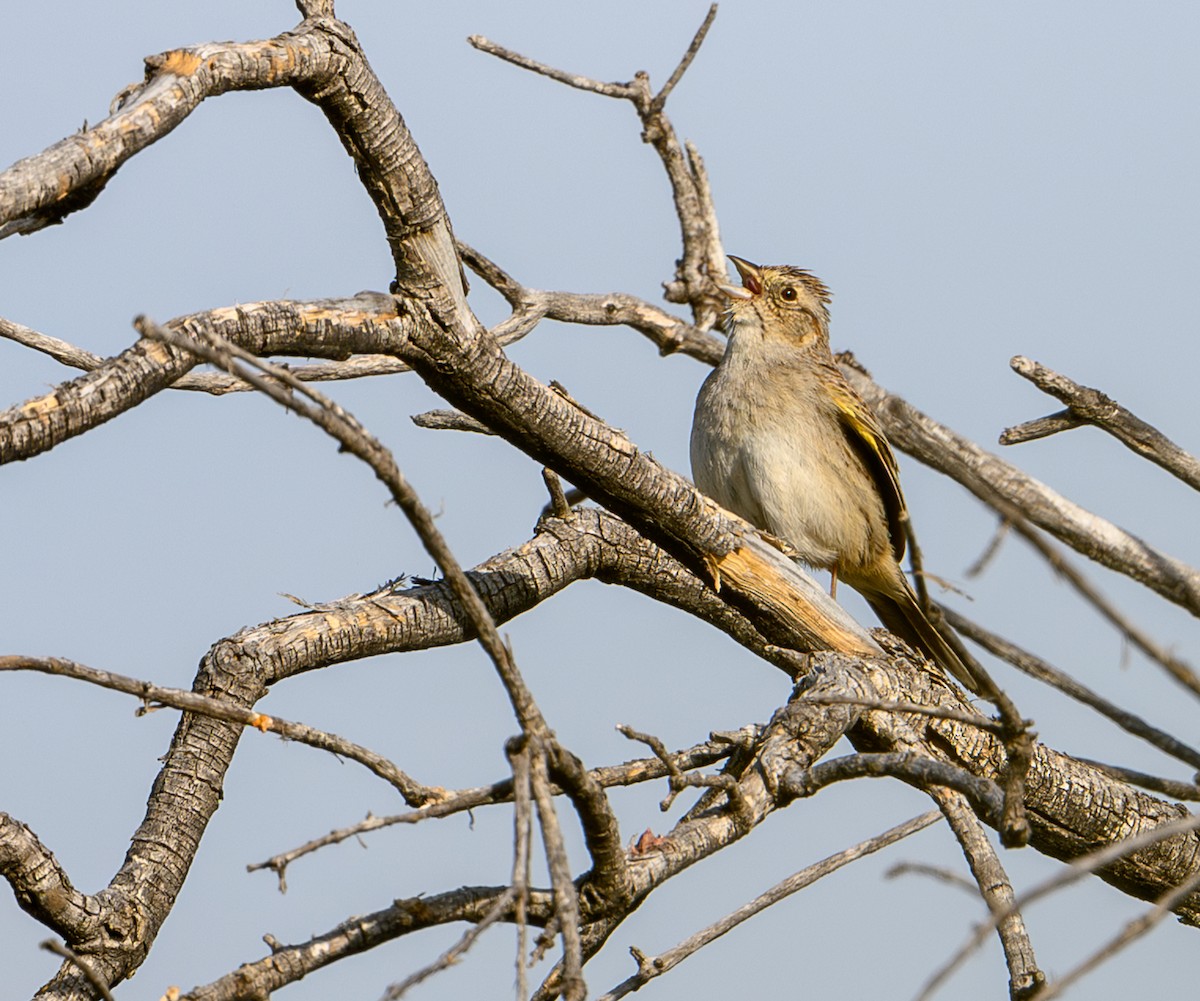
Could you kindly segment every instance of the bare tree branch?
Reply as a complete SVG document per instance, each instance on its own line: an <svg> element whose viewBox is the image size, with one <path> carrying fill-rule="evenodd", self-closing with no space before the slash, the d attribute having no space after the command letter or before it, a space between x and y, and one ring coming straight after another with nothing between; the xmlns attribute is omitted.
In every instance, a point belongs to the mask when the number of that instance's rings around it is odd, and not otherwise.
<svg viewBox="0 0 1200 1001"><path fill-rule="evenodd" d="M1122 637L1162 667L1179 683L1196 695L1200 695L1200 678L1192 666L1153 639L1125 615L1094 586L1035 528L1030 524L1019 507L999 494L993 494L988 503L999 512L1004 520L1002 524L1013 529L1065 580L1090 604L1119 631Z"/></svg>
<svg viewBox="0 0 1200 1001"><path fill-rule="evenodd" d="M1200 461L1100 391L1080 385L1060 374L1030 359L1017 355L1010 362L1013 370L1045 392L1067 404L1067 409L1055 415L1004 430L999 439L1002 445L1018 444L1085 424L1093 425L1110 434L1137 454L1158 465L1195 489L1200 490Z"/></svg>
<svg viewBox="0 0 1200 1001"><path fill-rule="evenodd" d="M287 86L319 106L337 133L381 219L396 271L391 291L317 303L262 303L181 317L161 329L142 321L145 337L116 358L105 359L2 320L0 334L89 373L0 415L0 464L37 455L136 406L166 387L230 392L231 377L191 371L203 357L321 426L383 480L447 579L410 588L390 584L226 637L205 655L190 693L57 661L0 657L0 667L52 670L185 710L124 862L111 884L92 897L75 892L63 868L26 825L0 814L0 871L28 912L66 937L65 963L44 996L73 997L122 981L138 969L184 884L246 724L356 756L422 808L346 829L265 863L282 877L291 859L351 833L516 799L511 886L470 887L393 905L296 946L269 943L272 953L192 993L196 999L262 997L322 966L422 928L454 921L472 925L449 952L396 987L394 995L458 958L492 922L520 925L518 984L524 994L525 926L543 927L542 944L562 938L562 958L535 996L584 996L583 965L655 888L740 839L793 799L847 778L890 775L931 792L950 820L1002 933L1013 997L1036 988L1041 978L1006 875L966 802L1010 844L1026 837L1045 854L1072 859L1102 845L1084 870L1200 925L1199 835L1180 808L1125 786L1135 775L1081 762L1034 743L1028 723L998 691L999 723L972 711L955 688L883 635L868 634L781 552L554 385L546 387L511 362L499 347L549 319L638 329L665 353L679 351L712 363L722 348L711 332L723 303L712 282L725 269L712 191L697 149L680 142L663 106L698 53L717 9L714 4L679 64L656 95L643 72L627 83L602 83L545 66L477 38L477 47L577 88L631 101L666 170L682 232L683 252L665 298L692 308L693 324L630 295L548 292L525 287L483 255L457 243L432 174L348 26L334 19L333 0L297 0L305 22L268 41L197 45L148 58L146 81L123 90L109 118L0 173L0 236L36 231L90 204L125 161L174 129L206 98L230 91ZM592 770L556 741L496 624L589 577L635 589L714 624L799 682L788 705L729 744L673 753L650 737L657 759ZM513 780L450 793L417 784L365 747L253 711L273 683L376 653L407 651L478 639L495 665L523 732L509 746ZM529 542L464 572L386 448L307 382L410 369L458 409L458 426L489 430L545 469L553 509ZM896 443L953 476L1023 529L1025 518L1200 615L1200 573L1076 507L854 374ZM606 787L667 775L673 793L692 784L711 788L670 830L626 849ZM657 960L642 958L631 991L756 911L818 877L814 867ZM470 310L459 255L512 306L508 320L486 332ZM554 796L566 794L583 827L591 869L573 877ZM551 875L551 890L529 887L530 835L535 803ZM1158 435L1145 453L1193 483L1200 465ZM1124 724L1189 762L1200 753L1131 717ZM557 480L560 474L609 510L574 511ZM296 371L257 360L265 354L329 359ZM901 835L895 830L836 857L838 866ZM1153 654L1154 643L1110 609L1120 627ZM858 753L822 761L844 735ZM1141 423L1122 411L1121 434L1140 434ZM719 775L692 772L723 760Z"/></svg>
<svg viewBox="0 0 1200 1001"><path fill-rule="evenodd" d="M97 669L59 658L33 658L0 655L0 671L25 670L71 678L137 697L143 702L142 713L161 706L167 706L267 732L275 732L285 739L299 742L358 762L398 790L410 806L419 807L442 798L442 790L421 785L383 756L339 736L299 723L263 714L198 693L158 686L136 678Z"/></svg>
<svg viewBox="0 0 1200 1001"><path fill-rule="evenodd" d="M98 903L94 897L80 893L73 886L65 870L27 825L5 813L0 813L0 873L8 883L19 905L36 920L70 941L82 944L97 939L101 934Z"/></svg>
<svg viewBox="0 0 1200 1001"><path fill-rule="evenodd" d="M396 824L411 824L473 810L483 806L509 802L514 798L513 780L507 779L485 786L446 792L435 802L414 811L388 816L369 815L364 821L336 830L289 851L247 866L247 871L270 869L278 874L282 890L286 891L285 871L288 865L300 858L322 848ZM602 787L625 786L656 780L669 774L667 767L658 759L638 759L621 765L597 767L589 771L591 778ZM733 746L720 740L714 740L673 753L671 757L676 768L685 770L705 767L731 755ZM552 783L551 790L556 796L563 793L562 788Z"/></svg>
<svg viewBox="0 0 1200 1001"><path fill-rule="evenodd" d="M990 911L1004 914L997 922L997 931L1009 973L1009 997L1015 1000L1032 997L1045 981L1045 976L1039 967L1021 914L1013 905L1015 896L1011 882L996 852L978 819L969 807L965 797L944 788L932 788L930 794L941 808L963 851L979 891Z"/></svg>
<svg viewBox="0 0 1200 1001"><path fill-rule="evenodd" d="M410 366L390 356L369 354L343 360L295 366L281 365L301 382L339 381L397 374L411 371ZM66 342L0 317L0 336L46 354L66 365L86 371L95 371L104 367L109 361ZM218 395L250 391L252 387L242 380L222 373L206 372L190 372L173 381L169 389L195 391ZM333 300L324 306L336 323L350 320L355 310L371 302L377 303L381 317L394 316L395 310L391 296L382 293L364 292L345 302L351 307L347 313L332 306ZM514 314L491 329L492 336L502 345L514 343L529 334L534 324L528 315ZM251 304L237 309L252 309L266 304ZM285 345L277 351L281 354L291 350ZM221 311L208 314L213 320ZM165 325L169 327L181 321L171 321ZM626 322L623 318L613 322Z"/></svg>
<svg viewBox="0 0 1200 1001"><path fill-rule="evenodd" d="M366 462L388 489L397 505L404 511L429 555L436 561L503 682L522 729L540 734L549 733L546 724L519 672L508 646L502 641L486 605L455 558L431 514L402 475L390 452L342 408L276 366L271 366L211 332L207 335L212 345L184 338L143 322L143 334L193 352L243 379L277 402L320 426L347 450ZM238 365L238 361L262 372L268 380ZM289 389L312 401L313 407L298 398Z"/></svg>
<svg viewBox="0 0 1200 1001"><path fill-rule="evenodd" d="M724 299L713 282L725 275L725 264L708 184L699 156L687 156L663 110L667 98L693 61L717 12L714 3L684 56L658 95L652 95L648 74L639 71L630 83L605 83L551 67L509 50L483 37L474 35L468 40L476 48L518 66L576 88L628 101L634 105L642 124L642 140L655 148L667 173L683 238L683 253L677 264L675 280L665 286L665 298L671 302L691 305L697 328L710 330L724 308Z"/></svg>
<svg viewBox="0 0 1200 1001"><path fill-rule="evenodd" d="M625 325L643 334L656 345L661 355L680 353L712 365L718 362L724 350L723 342L706 330L677 318L657 305L625 293L594 294L537 290L522 285L479 252L460 241L457 245L466 265L500 292L514 309L514 316L522 315L584 325Z"/></svg>
<svg viewBox="0 0 1200 1001"><path fill-rule="evenodd" d="M552 799L546 765L546 753L542 748L531 747L530 776L534 802L537 806L544 846L554 889L554 913L563 942L563 961L562 992L567 1001L581 1001L586 995L586 985L582 976L583 952L580 937L580 900L571 878L569 861Z"/></svg>
<svg viewBox="0 0 1200 1001"><path fill-rule="evenodd" d="M1101 849L1077 858L1059 872L1018 896L1010 908L994 911L989 921L977 927L968 941L941 967L927 981L917 1001L927 1001L946 979L982 942L1008 914L1027 909L1031 903L1088 875L1101 873L1106 868L1148 848L1194 833L1200 826L1200 816L1187 815L1146 829L1135 835L1112 843ZM1199 882L1193 882L1200 873L1195 871L1180 886L1187 884L1189 891L1172 900L1172 908L1179 908L1187 896L1194 896ZM1169 893L1177 887L1169 887L1164 892Z"/></svg>
<svg viewBox="0 0 1200 1001"><path fill-rule="evenodd" d="M1037 995L1038 1001L1046 1001L1059 996L1070 986L1127 946L1149 932L1168 916L1177 902L1200 888L1200 873L1163 896L1152 909L1127 924L1119 933L1074 967L1051 982Z"/></svg>
<svg viewBox="0 0 1200 1001"><path fill-rule="evenodd" d="M1009 663L1026 674L1052 686L1111 720L1127 732L1144 740L1169 755L1200 770L1200 751L1145 721L1142 717L1121 708L1039 658L991 632L969 619L945 608L946 617L956 631L978 643L986 650Z"/></svg>
<svg viewBox="0 0 1200 1001"><path fill-rule="evenodd" d="M70 438L90 430L127 411L174 384L198 364L196 355L144 338L93 371L56 387L49 393L0 413L0 464L33 457ZM344 358L350 353L379 354L404 334L404 325L391 298L372 293L349 300L321 300L310 302L260 302L218 309L176 318L163 328L182 336L197 337L209 331L256 354Z"/></svg>
<svg viewBox="0 0 1200 1001"><path fill-rule="evenodd" d="M890 441L900 449L956 480L987 504L995 494L1016 505L1033 522L1090 559L1130 577L1195 615L1200 615L1200 572L1093 514L915 409L909 404L880 387L859 370L843 364L842 371L878 415Z"/></svg>
<svg viewBox="0 0 1200 1001"><path fill-rule="evenodd" d="M910 820L866 841L828 857L795 873L725 917L696 933L663 953L650 957L635 948L630 949L639 968L635 974L600 997L597 1001L614 1001L638 990L651 980L668 972L691 955L755 915L850 863L884 848L937 822L940 818L938 811L931 811Z"/></svg>
<svg viewBox="0 0 1200 1001"><path fill-rule="evenodd" d="M210 984L199 986L180 996L179 1001L240 1001L247 997L265 997L317 970L400 937L423 929L461 921L477 923L486 918L498 900L508 893L509 887L463 887L445 893L395 901L391 906L366 915L353 918L327 932L295 945L272 944L271 953L263 958L243 965ZM528 919L532 924L545 924L551 913L551 897L547 891L534 891L529 894Z"/></svg>

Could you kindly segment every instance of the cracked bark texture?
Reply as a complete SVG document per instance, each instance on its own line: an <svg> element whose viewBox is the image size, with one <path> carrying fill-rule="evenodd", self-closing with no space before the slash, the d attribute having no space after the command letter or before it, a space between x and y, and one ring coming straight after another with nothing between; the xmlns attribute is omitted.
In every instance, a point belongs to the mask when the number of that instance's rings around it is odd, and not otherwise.
<svg viewBox="0 0 1200 1001"><path fill-rule="evenodd" d="M860 626L781 553L619 432L514 363L471 313L453 231L434 176L350 28L318 5L296 29L260 42L204 44L147 58L145 82L125 90L111 116L0 173L0 237L35 232L91 205L126 160L181 125L204 100L230 91L290 87L321 110L341 141L381 220L394 268L392 292L310 302L275 301L223 307L170 320L163 326L204 343L227 341L255 355L321 358L336 364L364 354L402 360L448 402L532 459L562 475L604 508L544 519L530 539L477 565L469 577L495 621L501 624L587 578L620 585L695 615L801 682L791 701L732 755L717 786L665 835L669 851L625 852L602 785L562 747L546 753L550 773L582 817L594 868L577 877L584 956L590 956L662 883L744 837L793 799L850 775L886 775L929 789L956 818L977 875L991 871L977 828L967 826L964 803L995 824L1006 767L1003 744L973 722L926 715L921 708L973 713L947 684ZM65 938L104 982L118 983L137 971L172 909L217 807L243 726L192 712L182 715L122 865L109 884L95 895L81 894L29 825L0 813L0 870L27 912ZM308 671L329 670L361 658L467 642L476 635L446 583L383 587L240 631L216 642L201 661L193 690L250 709L276 684ZM707 329L717 318L709 279L721 250L707 178L696 150L682 147L643 77L626 86L671 180L686 247L667 298L693 307L692 325L625 294L591 296L527 291L467 247L463 255L514 306L513 325L546 317L577 323L627 323L660 346L712 361L719 349ZM1085 555L1128 575L1197 615L1197 572L1057 495L848 369L896 444L952 476L990 504L998 497ZM0 464L33 458L134 409L191 374L197 356L147 337L47 393L0 413ZM1027 775L1024 800L1035 850L1066 860L1178 819L1187 811L1040 744ZM403 901L257 960L189 995L209 999L262 996L325 964L434 923L480 922L508 887L466 887L433 897ZM1153 900L1200 872L1195 832L1184 832L1105 865L1097 874L1126 894ZM68 961L40 997L91 997L81 972ZM550 926L556 913L548 890L532 889L527 904L530 923ZM1008 956L1014 981L1039 975L1026 942L1016 941ZM1200 922L1200 895L1192 892L1173 905L1182 922ZM860 754L842 763L821 761L844 735ZM822 693L857 696L859 706L821 704ZM912 710L871 708L872 700L910 703Z"/></svg>

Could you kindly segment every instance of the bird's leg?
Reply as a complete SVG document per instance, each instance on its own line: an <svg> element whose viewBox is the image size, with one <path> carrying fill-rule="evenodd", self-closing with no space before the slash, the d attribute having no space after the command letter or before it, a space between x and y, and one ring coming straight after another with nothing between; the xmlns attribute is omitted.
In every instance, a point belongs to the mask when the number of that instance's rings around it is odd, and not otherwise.
<svg viewBox="0 0 1200 1001"><path fill-rule="evenodd" d="M838 566L835 562L831 569L830 594L831 598L836 599L836 595L838 574Z"/></svg>

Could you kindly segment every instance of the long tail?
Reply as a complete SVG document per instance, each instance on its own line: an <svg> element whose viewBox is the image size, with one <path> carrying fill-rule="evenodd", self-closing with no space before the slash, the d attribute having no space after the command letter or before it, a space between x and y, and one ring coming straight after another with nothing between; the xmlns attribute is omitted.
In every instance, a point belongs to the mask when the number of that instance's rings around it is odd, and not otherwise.
<svg viewBox="0 0 1200 1001"><path fill-rule="evenodd" d="M983 695L981 683L921 610L915 595L905 581L905 593L901 596L885 595L875 592L864 595L873 610L887 629L922 652L976 695Z"/></svg>

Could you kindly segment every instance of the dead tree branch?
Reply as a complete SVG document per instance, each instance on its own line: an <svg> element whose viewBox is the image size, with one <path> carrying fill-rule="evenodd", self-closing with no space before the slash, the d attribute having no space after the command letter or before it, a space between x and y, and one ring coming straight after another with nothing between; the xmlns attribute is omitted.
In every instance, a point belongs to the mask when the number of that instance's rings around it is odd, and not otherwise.
<svg viewBox="0 0 1200 1001"><path fill-rule="evenodd" d="M999 441L1002 445L1018 444L1087 424L1103 429L1138 455L1154 463L1195 489L1200 490L1200 461L1171 441L1159 431L1098 390L1080 385L1066 377L1026 357L1016 356L1009 362L1016 373L1067 405L1067 409L1056 414L1007 429L1001 435Z"/></svg>

